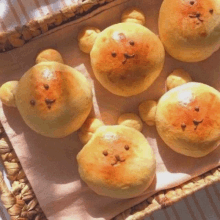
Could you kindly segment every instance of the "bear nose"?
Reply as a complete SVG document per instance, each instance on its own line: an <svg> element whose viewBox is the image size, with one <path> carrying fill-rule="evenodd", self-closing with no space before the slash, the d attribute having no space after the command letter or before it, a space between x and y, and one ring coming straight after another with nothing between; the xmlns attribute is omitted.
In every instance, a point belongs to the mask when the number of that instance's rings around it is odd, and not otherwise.
<svg viewBox="0 0 220 220"><path fill-rule="evenodd" d="M116 161L120 161L121 159L119 155L115 155Z"/></svg>

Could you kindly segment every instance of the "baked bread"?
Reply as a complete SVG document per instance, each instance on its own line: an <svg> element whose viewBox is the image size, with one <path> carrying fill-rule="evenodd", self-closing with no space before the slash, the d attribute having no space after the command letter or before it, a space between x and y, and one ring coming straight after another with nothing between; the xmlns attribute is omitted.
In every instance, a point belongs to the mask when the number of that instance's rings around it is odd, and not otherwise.
<svg viewBox="0 0 220 220"><path fill-rule="evenodd" d="M166 50L170 55L176 59L187 62L196 62L204 60L211 56L214 52L218 50L220 45L220 9L218 0L164 0L161 7L159 17L159 31L160 37L164 45Z"/></svg>
<svg viewBox="0 0 220 220"><path fill-rule="evenodd" d="M118 119L118 124L123 125L129 127L131 127L141 132L143 128L143 124L140 117L133 113L125 113L121 115Z"/></svg>
<svg viewBox="0 0 220 220"><path fill-rule="evenodd" d="M219 143L220 139L220 93L210 86L200 83L191 82L172 89L162 96L158 103L156 114L156 127L160 136L168 146L178 153L193 157L201 157L205 156L215 149L216 149Z"/></svg>
<svg viewBox="0 0 220 220"><path fill-rule="evenodd" d="M165 56L164 48L160 40L155 34L145 27L138 23L143 22L143 16L137 16L137 14L142 12L135 10L127 11L123 14L122 19L126 22L113 25L107 28L98 34L95 33L96 38L94 41L94 34L90 42L86 36L87 41L84 40L79 37L79 44L83 51L87 51L85 43L88 42L88 51L92 50L90 54L92 68L96 78L102 85L104 87L112 93L121 96L131 96L136 95L146 90L155 80L159 75L163 68ZM91 50L90 49L93 41L95 42ZM135 18L140 19L135 23ZM81 32L79 36L83 37L84 36ZM86 32L84 28L83 33Z"/></svg>
<svg viewBox="0 0 220 220"><path fill-rule="evenodd" d="M128 22L137 23L143 25L145 25L146 21L146 20L145 16L141 10L135 7L130 7L132 8L129 8L122 13L121 20L123 22Z"/></svg>
<svg viewBox="0 0 220 220"><path fill-rule="evenodd" d="M7 92L16 105L23 119L28 126L39 134L49 137L58 138L64 137L79 129L82 125L91 111L92 105L92 93L91 86L84 76L76 70L68 66L57 62L50 61L46 62L41 62L30 69L24 74L16 86L16 92L11 93ZM0 99L4 102L3 98ZM4 85L0 90L1 91Z"/></svg>
<svg viewBox="0 0 220 220"><path fill-rule="evenodd" d="M139 106L139 114L142 120L149 126L154 126L155 124L155 118L157 106L157 102L153 100L145 100L147 101L143 101Z"/></svg>
<svg viewBox="0 0 220 220"><path fill-rule="evenodd" d="M192 81L191 76L190 77L189 73L182 69L176 69L167 77L166 84L167 90L169 90L176 87Z"/></svg>
<svg viewBox="0 0 220 220"><path fill-rule="evenodd" d="M90 53L91 50L97 37L100 32L101 31L97 28L91 27L87 27L83 29L78 36L78 39L80 50L84 52L85 53Z"/></svg>
<svg viewBox="0 0 220 220"><path fill-rule="evenodd" d="M151 184L154 178L156 169L156 163L154 154L145 137L136 129L122 125L108 126L103 125L97 128L90 140L88 142L77 155L78 168L80 176L85 183L95 192L99 195L123 199L135 197L144 192ZM89 130L87 126L86 130Z"/></svg>
<svg viewBox="0 0 220 220"><path fill-rule="evenodd" d="M61 55L57 50L53 49L46 49L44 50L38 54L37 58L36 59L36 64L40 63L41 62L54 61L60 63L64 63L63 59Z"/></svg>
<svg viewBox="0 0 220 220"><path fill-rule="evenodd" d="M0 91L0 98L2 102L6 105L10 107L16 107L16 105L14 97L17 89L18 83L18 81L10 81L5 83L1 86Z"/></svg>

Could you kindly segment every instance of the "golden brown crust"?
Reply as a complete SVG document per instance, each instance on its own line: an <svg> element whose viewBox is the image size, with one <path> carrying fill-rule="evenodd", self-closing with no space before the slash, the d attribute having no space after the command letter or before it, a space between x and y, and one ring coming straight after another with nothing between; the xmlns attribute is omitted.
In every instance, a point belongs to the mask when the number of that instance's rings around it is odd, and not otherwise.
<svg viewBox="0 0 220 220"><path fill-rule="evenodd" d="M189 73L182 69L176 69L167 77L166 84L168 90L169 90L176 87L192 81L191 76L190 77Z"/></svg>
<svg viewBox="0 0 220 220"><path fill-rule="evenodd" d="M164 49L162 44L157 36L149 30L141 25L130 23L120 23L111 26L102 31L97 38L90 54L91 56L91 62L94 73L99 82L107 89L114 94L122 96L131 96L142 92L150 86L159 75L163 67L164 61Z"/></svg>
<svg viewBox="0 0 220 220"><path fill-rule="evenodd" d="M193 157L201 157L206 155L216 148L220 139L220 95L218 91L211 87L200 83L188 83L175 88L166 93L160 100L157 107L156 118L156 124L158 132L166 144L178 153Z"/></svg>
<svg viewBox="0 0 220 220"><path fill-rule="evenodd" d="M88 186L98 194L116 198L130 198L138 195L144 191L151 184L155 174L155 170L156 166L155 159L153 152L144 136L139 132L132 128L119 125L117 126L103 126L98 129L90 141L82 149L77 156L77 159L79 167L79 172L81 177L88 185Z"/></svg>
<svg viewBox="0 0 220 220"><path fill-rule="evenodd" d="M155 124L155 119L157 106L157 102L153 100L148 100L141 102L139 106L139 114L142 120L149 126L154 126Z"/></svg>
<svg viewBox="0 0 220 220"><path fill-rule="evenodd" d="M178 0L164 0L161 7L160 11L159 20L159 27L160 37L168 53L175 58L182 61L189 62L195 62L203 60L207 58L213 54L219 48L220 40L220 13L219 2L215 0L184 0L186 1Z"/></svg>
<svg viewBox="0 0 220 220"><path fill-rule="evenodd" d="M120 116L118 120L118 124L121 125L122 125L133 128L141 132L143 128L143 124L139 116L133 113L125 113L121 115Z"/></svg>
<svg viewBox="0 0 220 220"><path fill-rule="evenodd" d="M4 83L0 88L0 99L2 102L4 104L10 107L16 107L15 96L16 90L18 85L18 81L11 81Z"/></svg>
<svg viewBox="0 0 220 220"><path fill-rule="evenodd" d="M101 31L97 28L93 27L86 27L82 29L78 36L78 42L80 50L84 52L85 53L90 53L90 51L91 51L95 41L97 37L100 32Z"/></svg>
<svg viewBox="0 0 220 220"><path fill-rule="evenodd" d="M60 63L64 63L63 59L60 53L57 51L53 49L48 49L41 51L38 55L36 59L36 64L41 63L39 62L55 61Z"/></svg>
<svg viewBox="0 0 220 220"><path fill-rule="evenodd" d="M143 25L145 25L146 21L145 15L144 14L140 9L135 7L133 7L126 9L123 13L121 19L122 22L128 22L137 23Z"/></svg>
<svg viewBox="0 0 220 220"><path fill-rule="evenodd" d="M99 127L104 126L103 122L100 120L96 118L87 118L86 120L80 129L78 133L79 138L82 143L85 144L91 139L93 135Z"/></svg>
<svg viewBox="0 0 220 220"><path fill-rule="evenodd" d="M24 75L20 80L16 94L16 104L19 111L26 124L30 126L35 131L43 135L51 137L63 137L79 129L87 117L92 107L92 96L91 87L84 76L80 73L72 68L63 64L55 62L44 62L34 66L28 71Z"/></svg>

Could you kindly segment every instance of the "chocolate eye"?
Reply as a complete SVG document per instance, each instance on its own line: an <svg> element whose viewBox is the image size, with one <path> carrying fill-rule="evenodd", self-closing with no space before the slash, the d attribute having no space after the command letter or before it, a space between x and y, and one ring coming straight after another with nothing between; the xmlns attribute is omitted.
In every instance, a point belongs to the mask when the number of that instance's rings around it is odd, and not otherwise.
<svg viewBox="0 0 220 220"><path fill-rule="evenodd" d="M114 50L112 53L112 57L116 57L117 55L117 54Z"/></svg>
<svg viewBox="0 0 220 220"><path fill-rule="evenodd" d="M212 15L214 11L215 10L211 9L209 11Z"/></svg>
<svg viewBox="0 0 220 220"><path fill-rule="evenodd" d="M44 84L44 87L47 91L49 89L49 85L48 84Z"/></svg>
<svg viewBox="0 0 220 220"><path fill-rule="evenodd" d="M107 150L104 150L103 153L104 156L108 156L108 154Z"/></svg>
<svg viewBox="0 0 220 220"><path fill-rule="evenodd" d="M128 43L133 46L135 45L133 44L135 44L133 40L132 40Z"/></svg>
<svg viewBox="0 0 220 220"><path fill-rule="evenodd" d="M192 5L194 5L196 3L193 1L188 2Z"/></svg>
<svg viewBox="0 0 220 220"><path fill-rule="evenodd" d="M30 103L33 107L36 103L34 100L31 100Z"/></svg>
<svg viewBox="0 0 220 220"><path fill-rule="evenodd" d="M195 108L195 111L199 112L200 109L197 105Z"/></svg>
<svg viewBox="0 0 220 220"><path fill-rule="evenodd" d="M129 150L129 146L127 145L124 146L125 150Z"/></svg>
<svg viewBox="0 0 220 220"><path fill-rule="evenodd" d="M186 127L186 124L184 123L182 123L181 126L184 131Z"/></svg>

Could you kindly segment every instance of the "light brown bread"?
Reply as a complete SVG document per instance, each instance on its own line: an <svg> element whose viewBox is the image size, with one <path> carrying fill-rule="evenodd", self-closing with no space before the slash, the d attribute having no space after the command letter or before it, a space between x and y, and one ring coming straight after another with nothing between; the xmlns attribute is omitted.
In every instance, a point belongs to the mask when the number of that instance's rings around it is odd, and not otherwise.
<svg viewBox="0 0 220 220"><path fill-rule="evenodd" d="M220 93L210 86L200 83L195 83L191 82L180 86L179 86L167 92L159 101L156 113L156 127L159 134L166 144L175 151L183 155L194 157L202 157L208 154L218 147L220 139Z"/></svg>
<svg viewBox="0 0 220 220"><path fill-rule="evenodd" d="M215 51L219 49L220 43L220 4L219 0L164 0L161 7L159 17L159 29L160 37L168 53L176 59L187 62L196 62L204 60L211 56Z"/></svg>
<svg viewBox="0 0 220 220"><path fill-rule="evenodd" d="M80 50L84 52L85 53L90 53L91 50L97 37L100 32L101 31L97 28L93 27L84 27L86 28L82 29L78 36L78 42Z"/></svg>
<svg viewBox="0 0 220 220"><path fill-rule="evenodd" d="M16 107L15 98L15 94L17 89L18 83L18 81L11 81L4 83L0 88L0 100L6 105L10 107Z"/></svg>
<svg viewBox="0 0 220 220"><path fill-rule="evenodd" d="M16 101L16 105L22 117L28 126L39 134L50 137L59 138L64 137L79 129L87 117L92 107L92 97L91 86L83 75L76 70L66 65L55 62L41 62L33 67L25 73L19 82L15 96Z"/></svg>
<svg viewBox="0 0 220 220"><path fill-rule="evenodd" d="M150 186L155 176L156 163L154 154L145 137L138 131L132 128L121 125L115 126L103 126L98 129L90 140L77 155L77 159L79 168L79 173L83 181L85 181L91 189L97 193L97 194L110 197L123 199L130 198L137 196Z"/></svg>
<svg viewBox="0 0 220 220"><path fill-rule="evenodd" d="M81 143L85 144L91 139L93 135L99 127L100 127L104 125L102 121L96 118L87 118L87 119L81 127L79 131L78 132L78 136L81 142Z"/></svg>
<svg viewBox="0 0 220 220"><path fill-rule="evenodd" d="M121 17L121 21L124 22L128 22L137 23L143 25L145 25L146 21L146 19L144 14L140 9L135 7L131 7L131 8L126 9L123 13Z"/></svg>
<svg viewBox="0 0 220 220"><path fill-rule="evenodd" d="M154 126L155 124L155 118L157 106L157 102L153 100L148 100L141 102L139 106L139 114L142 120L149 126Z"/></svg>
<svg viewBox="0 0 220 220"><path fill-rule="evenodd" d="M121 115L120 116L118 119L118 124L133 128L141 132L143 128L143 124L140 117L137 115L133 113L125 113Z"/></svg>
<svg viewBox="0 0 220 220"><path fill-rule="evenodd" d="M64 63L63 59L61 55L57 50L51 49L46 49L42 51L37 55L36 60L36 64L40 63L41 62L53 61L61 63Z"/></svg>
<svg viewBox="0 0 220 220"><path fill-rule="evenodd" d="M167 90L169 90L176 87L192 81L192 79L188 72L184 71L186 70L180 69L175 69L167 78L166 82Z"/></svg>
<svg viewBox="0 0 220 220"><path fill-rule="evenodd" d="M163 67L165 54L163 46L158 37L147 28L139 24L127 22L113 25L107 28L100 33L96 39L90 54L91 58L91 64L95 75L98 81L108 90L114 94L121 96L129 96L136 95L146 90L155 80L159 75Z"/></svg>

